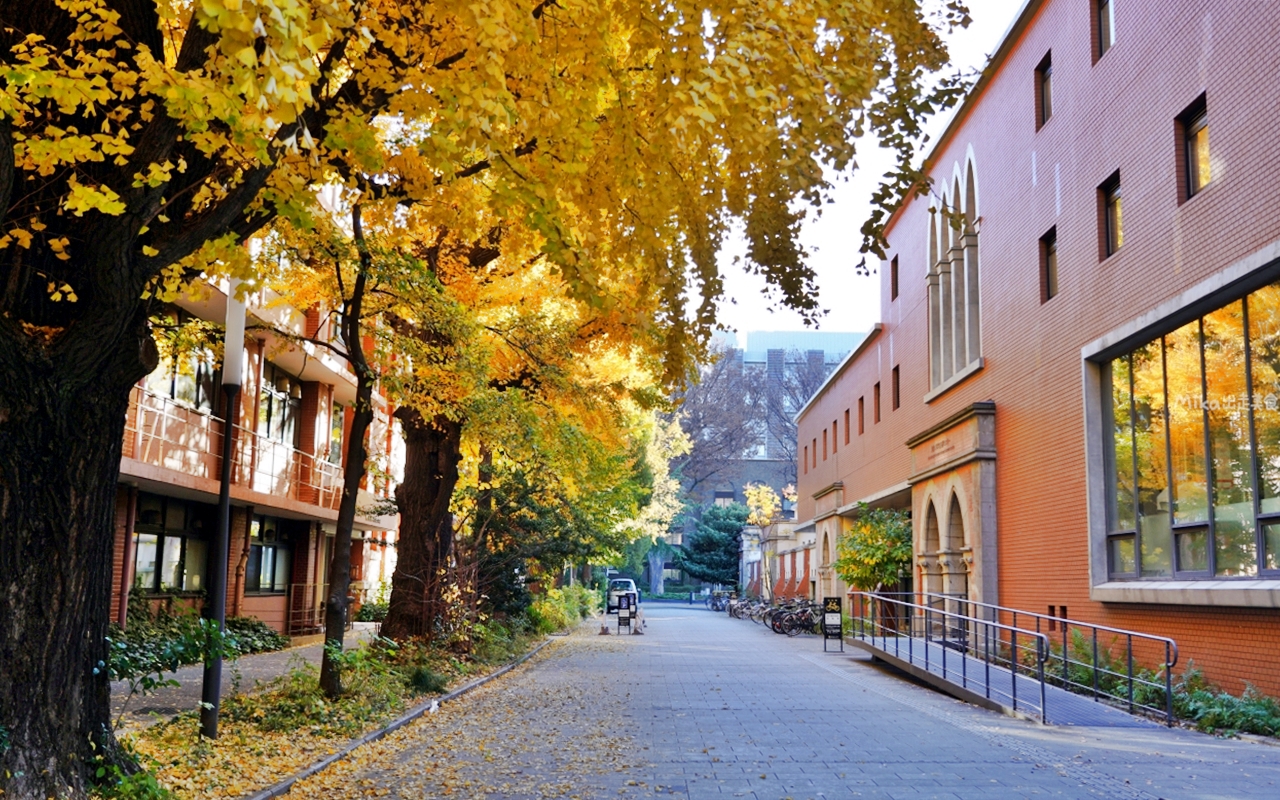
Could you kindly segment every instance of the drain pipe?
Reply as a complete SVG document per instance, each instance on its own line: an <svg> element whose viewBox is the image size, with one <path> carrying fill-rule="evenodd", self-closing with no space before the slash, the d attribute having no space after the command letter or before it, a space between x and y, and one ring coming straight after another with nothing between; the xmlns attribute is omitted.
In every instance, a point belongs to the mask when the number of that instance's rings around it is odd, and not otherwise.
<svg viewBox="0 0 1280 800"><path fill-rule="evenodd" d="M129 486L127 497L123 557L121 576L120 596L118 610L118 622L122 629L126 627L129 598L135 572L135 555L134 532L136 521L136 514L138 490L136 486Z"/></svg>

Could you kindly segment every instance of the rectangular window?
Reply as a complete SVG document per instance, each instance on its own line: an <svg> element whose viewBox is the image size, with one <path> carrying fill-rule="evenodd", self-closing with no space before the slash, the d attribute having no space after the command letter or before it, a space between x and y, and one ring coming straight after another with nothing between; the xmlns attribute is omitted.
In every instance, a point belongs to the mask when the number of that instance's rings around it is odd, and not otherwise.
<svg viewBox="0 0 1280 800"><path fill-rule="evenodd" d="M1109 50L1114 41L1114 25L1113 6L1111 0L1094 0L1093 4L1094 52L1093 59L1095 63Z"/></svg>
<svg viewBox="0 0 1280 800"><path fill-rule="evenodd" d="M824 428L822 439L823 446L822 447L822 460L827 460L828 456L828 431Z"/></svg>
<svg viewBox="0 0 1280 800"><path fill-rule="evenodd" d="M894 255L890 262L890 287L891 301L897 299L899 292L899 265L898 256Z"/></svg>
<svg viewBox="0 0 1280 800"><path fill-rule="evenodd" d="M1178 117L1176 124L1181 145L1179 155L1182 162L1182 189L1179 199L1184 201L1193 196L1207 186L1211 179L1210 145L1206 98L1202 95Z"/></svg>
<svg viewBox="0 0 1280 800"><path fill-rule="evenodd" d="M250 551L245 580L245 592L282 593L287 590L290 576L291 554L287 539L280 520L272 517L258 516L250 524Z"/></svg>
<svg viewBox="0 0 1280 800"><path fill-rule="evenodd" d="M847 445L850 441L850 410L846 409L844 413L844 443Z"/></svg>
<svg viewBox="0 0 1280 800"><path fill-rule="evenodd" d="M1121 188L1119 172L1115 172L1107 181L1100 185L1098 191L1101 222L1100 237L1101 258L1104 260L1118 251L1123 245L1123 229Z"/></svg>
<svg viewBox="0 0 1280 800"><path fill-rule="evenodd" d="M1051 52L1046 54L1044 58L1036 68L1035 75L1036 129L1039 130L1050 118L1052 114L1052 63Z"/></svg>
<svg viewBox="0 0 1280 800"><path fill-rule="evenodd" d="M873 423L879 423L881 419L880 386L880 382L876 382L873 387Z"/></svg>
<svg viewBox="0 0 1280 800"><path fill-rule="evenodd" d="M1055 226L1048 231L1040 240L1040 265L1041 303L1047 302L1058 294L1058 258Z"/></svg>
<svg viewBox="0 0 1280 800"><path fill-rule="evenodd" d="M140 492L135 525L135 588L143 592L165 593L197 592L203 590L207 561L206 526L216 513L213 507Z"/></svg>
<svg viewBox="0 0 1280 800"><path fill-rule="evenodd" d="M816 468L818 461L817 439L815 436L812 441L812 466Z"/></svg>
<svg viewBox="0 0 1280 800"><path fill-rule="evenodd" d="M1280 321L1280 285L1269 285L1189 322L1111 361L1106 375L1111 431L1107 444L1108 553L1112 578L1188 579L1276 577L1280 570L1280 444Z"/></svg>
<svg viewBox="0 0 1280 800"><path fill-rule="evenodd" d="M731 490L717 490L714 494L714 505L722 507L729 506L733 504L735 500L734 492Z"/></svg>
<svg viewBox="0 0 1280 800"><path fill-rule="evenodd" d="M858 434L863 435L865 428L864 420L865 420L865 397L859 397L858 402Z"/></svg>
<svg viewBox="0 0 1280 800"><path fill-rule="evenodd" d="M300 434L299 421L301 406L301 382L271 364L267 364L264 369L259 404L258 434L266 438L296 448Z"/></svg>
<svg viewBox="0 0 1280 800"><path fill-rule="evenodd" d="M808 446L805 446L803 452L803 471L806 475L808 471L809 461L809 450Z"/></svg>
<svg viewBox="0 0 1280 800"><path fill-rule="evenodd" d="M831 427L832 449L832 454L838 452L838 421L834 419Z"/></svg>
<svg viewBox="0 0 1280 800"><path fill-rule="evenodd" d="M327 459L330 463L341 466L343 460L345 409L340 403L333 402L331 407L330 420L329 450Z"/></svg>
<svg viewBox="0 0 1280 800"><path fill-rule="evenodd" d="M157 367L146 379L146 389L157 396L171 399L179 404L206 414L213 414L217 406L217 388L220 374L213 351L205 346L193 344L185 348L177 347L175 343L186 338L198 343L200 339L199 328L189 327L195 318L186 312L180 310L164 315L164 325L174 344L169 355L164 356Z"/></svg>
<svg viewBox="0 0 1280 800"><path fill-rule="evenodd" d="M899 366L893 366L891 376L891 402L893 411L900 407L900 385Z"/></svg>

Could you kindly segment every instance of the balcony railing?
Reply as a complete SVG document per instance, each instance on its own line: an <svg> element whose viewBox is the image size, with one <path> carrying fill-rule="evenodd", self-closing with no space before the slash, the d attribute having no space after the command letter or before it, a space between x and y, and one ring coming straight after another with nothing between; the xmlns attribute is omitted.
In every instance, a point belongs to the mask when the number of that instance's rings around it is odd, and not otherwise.
<svg viewBox="0 0 1280 800"><path fill-rule="evenodd" d="M224 421L184 406L136 386L131 393L123 450L125 456L150 465L213 481L219 479ZM336 510L341 500L343 477L339 466L236 425L233 450L232 483L256 492Z"/></svg>

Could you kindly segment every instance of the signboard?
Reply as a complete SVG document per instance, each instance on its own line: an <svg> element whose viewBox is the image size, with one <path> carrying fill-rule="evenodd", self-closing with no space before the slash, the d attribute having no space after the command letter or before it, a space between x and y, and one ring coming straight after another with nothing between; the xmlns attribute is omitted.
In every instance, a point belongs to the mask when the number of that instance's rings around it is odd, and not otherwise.
<svg viewBox="0 0 1280 800"><path fill-rule="evenodd" d="M631 593L624 593L618 596L618 632L621 633L621 629L625 626L630 630L632 627L633 605Z"/></svg>
<svg viewBox="0 0 1280 800"><path fill-rule="evenodd" d="M824 652L828 650L827 642L834 639L840 643L840 652L843 652L842 609L842 597L824 597L822 605L822 623L824 646Z"/></svg>

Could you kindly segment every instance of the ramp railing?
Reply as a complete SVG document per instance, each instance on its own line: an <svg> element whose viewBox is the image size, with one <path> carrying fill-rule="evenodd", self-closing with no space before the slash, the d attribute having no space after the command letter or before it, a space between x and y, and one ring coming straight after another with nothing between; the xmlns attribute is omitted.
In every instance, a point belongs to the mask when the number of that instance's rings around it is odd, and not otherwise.
<svg viewBox="0 0 1280 800"><path fill-rule="evenodd" d="M992 620L1005 620L1012 626L1044 633L1050 640L1047 672L1050 682L1100 701L1108 700L1127 706L1130 714L1140 709L1157 716L1164 716L1168 726L1173 724L1172 670L1178 659L1177 643L1170 638L1055 616L924 592L922 601L929 606L944 603L980 617ZM1158 670L1145 670L1139 665L1143 659L1160 665Z"/></svg>
<svg viewBox="0 0 1280 800"><path fill-rule="evenodd" d="M1042 722L1046 722L1046 663L1051 649L1047 634L991 618L981 618L956 609L952 602L938 603L932 599L903 594L891 595L851 591L851 636L881 652L1016 711L1032 711ZM930 602L913 602L924 598Z"/></svg>

